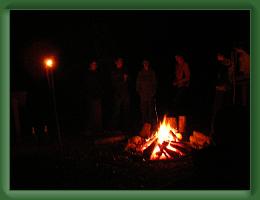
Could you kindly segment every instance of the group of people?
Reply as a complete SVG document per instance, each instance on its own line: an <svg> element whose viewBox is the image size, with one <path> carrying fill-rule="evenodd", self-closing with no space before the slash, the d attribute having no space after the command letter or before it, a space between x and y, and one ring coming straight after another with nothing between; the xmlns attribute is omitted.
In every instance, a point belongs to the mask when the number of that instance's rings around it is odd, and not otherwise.
<svg viewBox="0 0 260 200"><path fill-rule="evenodd" d="M242 48L233 48L232 52L226 53L217 53L216 59L219 64L217 70L217 80L215 90L215 98L214 100L213 111L211 129L211 134L214 134L214 122L218 111L228 106L233 105L241 105L247 109L250 104L250 61L250 57L248 53Z"/></svg>
<svg viewBox="0 0 260 200"><path fill-rule="evenodd" d="M219 109L225 105L238 103L247 106L249 102L249 81L250 61L249 54L244 50L240 48L236 48L228 55L218 53L216 57L218 64L217 78L214 103L213 104L213 122L215 116ZM127 130L130 125L129 121L130 105L129 82L129 75L124 66L124 61L122 58L118 58L114 61L115 67L109 75L111 91L111 104L110 108L111 112L109 126L114 130ZM85 89L87 108L86 112L88 116L86 125L88 130L95 131L103 130L102 101L104 91L96 60L92 60L89 64L88 72L85 81ZM142 61L142 67L138 73L135 82L135 89L139 97L139 108L141 115L141 123L153 123L155 119L155 97L157 90L158 80L155 72L151 67L150 62L147 58ZM184 100L188 98L187 95L189 91L191 73L189 65L183 55L175 55L175 72L171 87L174 88L174 94L171 103L171 110L174 110L175 114L180 114L183 107Z"/></svg>
<svg viewBox="0 0 260 200"><path fill-rule="evenodd" d="M234 48L232 52L228 56L223 53L217 53L217 61L221 64L218 68L218 74L217 72L218 77L217 79L218 81L216 85L216 92L219 96L223 96L223 101L229 101L233 103L233 104L238 103L245 106L248 105L249 90L250 68L250 56L246 51L241 48Z"/></svg>
<svg viewBox="0 0 260 200"><path fill-rule="evenodd" d="M115 61L115 67L110 74L111 100L111 108L110 127L114 130L124 130L129 129L130 95L129 94L129 76L127 71L124 67L124 60L118 57ZM85 78L85 92L87 101L87 129L93 131L98 131L102 129L102 97L104 92L102 87L102 83L100 75L98 71L98 66L96 60L92 60L89 64L88 72ZM136 80L136 91L139 97L141 118L141 123L153 123L155 119L155 97L157 90L157 79L155 71L151 68L149 59L144 59L142 62L142 68L138 73ZM177 109L189 86L190 78L190 71L189 66L182 55L175 55L176 65L176 76L172 83L172 87L176 87L176 94L173 103Z"/></svg>
<svg viewBox="0 0 260 200"><path fill-rule="evenodd" d="M104 84L104 77L100 74L99 65L96 60L91 60L88 65L87 73L84 73L84 78L81 87L83 90L84 103L86 110L81 109L84 117L83 124L84 132L94 133L103 132L103 130L109 129L114 132L117 130L127 131L132 128L134 122L130 118L134 104L130 105L133 95L133 90L129 90L134 87L135 93L139 98L138 100L139 106L134 108L136 118L136 111L140 114L140 118L133 119L139 123L134 125L135 127L147 123L155 125L158 120L155 99L160 95L158 80L158 76L152 68L152 63L147 59L142 59L142 67L139 71L134 81L125 67L123 58L115 58L113 68L110 72L105 74L107 80ZM214 59L218 65L216 68L215 96L212 108L211 125L211 132L213 132L215 119L219 111L226 106L237 104L242 105L248 108L249 104L250 68L250 56L243 48L234 48L231 52L225 53L217 53ZM191 83L191 74L190 67L184 56L179 54L175 56L175 66L174 75L171 79L171 83L167 82L172 89L168 96L170 104L167 109L169 114L180 115L185 115L186 107L185 102L189 100L190 89ZM41 128L36 129L44 130L48 120L51 106L48 102L52 102L47 94L42 91L49 91L45 82L41 82L44 87L36 86L34 90L30 92L28 103L31 114L30 120L34 129L39 126ZM16 131L19 132L19 127L18 110L16 98L12 98L13 102L12 104L16 126ZM109 116L103 116L109 112ZM109 101L106 97L109 96Z"/></svg>

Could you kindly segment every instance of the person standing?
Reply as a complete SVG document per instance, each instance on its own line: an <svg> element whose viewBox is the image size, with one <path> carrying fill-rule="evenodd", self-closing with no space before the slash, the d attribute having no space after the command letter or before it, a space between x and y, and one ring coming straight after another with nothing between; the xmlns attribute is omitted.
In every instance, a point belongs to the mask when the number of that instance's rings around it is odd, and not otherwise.
<svg viewBox="0 0 260 200"><path fill-rule="evenodd" d="M87 131L92 132L90 133L101 131L102 129L102 98L103 90L102 86L101 77L97 69L98 67L97 63L94 59L93 61L91 61L89 65L88 72L85 79L85 89L87 108L86 106L87 120L86 124L87 128Z"/></svg>
<svg viewBox="0 0 260 200"><path fill-rule="evenodd" d="M121 58L117 58L115 61L116 68L112 71L111 75L112 99L112 105L111 128L118 131L123 130L127 130L129 127L129 106L130 102L129 99L128 78L128 74L125 68L124 67L124 60Z"/></svg>
<svg viewBox="0 0 260 200"><path fill-rule="evenodd" d="M232 63L230 58L221 53L218 53L217 56L217 63L218 61L217 70L216 89L215 103L216 109L215 107L216 112L222 107L227 105L231 105L232 103L232 98L233 82L234 66L232 66Z"/></svg>
<svg viewBox="0 0 260 200"><path fill-rule="evenodd" d="M249 96L250 96L249 92L250 80L250 55L242 48L234 48L234 53L236 56L234 57L237 57L237 65L236 80L236 84L238 91L237 99L238 103L244 106L249 106L249 100L250 102Z"/></svg>
<svg viewBox="0 0 260 200"><path fill-rule="evenodd" d="M234 86L233 88L234 82L234 66L230 57L230 56L223 54L225 53L218 52L216 56L216 72L215 89L215 93L213 105L213 110L211 122L211 129L210 133L212 137L215 137L214 128L215 130L215 123L217 116L217 115L220 111L220 110L233 104L233 94Z"/></svg>
<svg viewBox="0 0 260 200"><path fill-rule="evenodd" d="M157 82L155 72L150 67L150 63L148 60L144 60L143 63L143 68L139 71L136 82L136 88L138 95L139 93L140 101L140 106L142 118L142 123L152 123L153 119L154 99L154 97L156 93Z"/></svg>
<svg viewBox="0 0 260 200"><path fill-rule="evenodd" d="M176 115L183 114L184 110L184 102L186 102L188 97L187 97L190 81L190 69L188 63L187 63L182 55L176 55L175 58L176 62L175 69L175 77L172 84L175 90L175 94L173 100L173 110L172 110Z"/></svg>

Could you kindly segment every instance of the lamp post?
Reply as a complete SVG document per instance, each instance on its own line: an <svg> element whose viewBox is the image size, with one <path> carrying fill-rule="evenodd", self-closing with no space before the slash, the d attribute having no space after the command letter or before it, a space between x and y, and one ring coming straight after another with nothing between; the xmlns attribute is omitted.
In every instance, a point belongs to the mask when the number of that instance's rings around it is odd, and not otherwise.
<svg viewBox="0 0 260 200"><path fill-rule="evenodd" d="M61 150L62 153L63 151L63 146L61 136L60 126L58 116L56 101L55 89L55 85L54 81L53 72L56 63L54 57L49 57L44 59L44 67L46 71L47 81L48 79L48 85L51 90L51 94L54 107L54 111L56 126L58 135L58 139Z"/></svg>

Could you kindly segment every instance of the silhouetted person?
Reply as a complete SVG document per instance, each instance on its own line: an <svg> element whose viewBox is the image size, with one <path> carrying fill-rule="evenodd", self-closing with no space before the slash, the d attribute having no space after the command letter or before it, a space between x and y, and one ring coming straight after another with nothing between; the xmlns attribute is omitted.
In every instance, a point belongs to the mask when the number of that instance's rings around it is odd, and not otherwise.
<svg viewBox="0 0 260 200"><path fill-rule="evenodd" d="M250 57L249 55L244 49L240 48L234 48L234 53L236 61L236 70L237 68L236 77L236 89L238 90L235 95L236 95L236 103L240 104L244 106L248 106L249 104L249 94L250 74Z"/></svg>
<svg viewBox="0 0 260 200"><path fill-rule="evenodd" d="M230 105L232 102L232 97L233 77L234 69L233 67L230 58L227 57L220 53L218 53L217 56L217 63L218 61L217 69L217 73L216 92L217 110L221 107L222 107L226 105Z"/></svg>
<svg viewBox="0 0 260 200"><path fill-rule="evenodd" d="M175 77L173 81L173 86L175 90L175 92L173 100L173 108L172 112L177 115L181 114L185 111L184 106L185 108L184 102L187 102L189 85L190 83L190 71L188 63L187 63L182 55L177 55L175 56L176 64L175 73Z"/></svg>
<svg viewBox="0 0 260 200"><path fill-rule="evenodd" d="M111 76L112 96L112 110L111 123L112 129L117 130L127 130L129 127L129 99L128 78L128 74L124 68L124 66L123 68L124 63L122 58L117 58L115 61L116 68L112 71Z"/></svg>
<svg viewBox="0 0 260 200"><path fill-rule="evenodd" d="M142 118L142 123L152 123L153 119L154 107L154 97L156 93L156 89L157 83L155 72L150 68L150 63L148 60L144 60L143 63L143 69L139 71L136 82L136 89L139 95L140 99L140 106Z"/></svg>
<svg viewBox="0 0 260 200"><path fill-rule="evenodd" d="M217 53L216 58L217 62L216 69L216 78L215 95L213 107L213 111L211 129L211 134L214 134L214 125L217 113L222 109L233 104L233 82L234 68L232 65L231 59L227 56L221 53Z"/></svg>
<svg viewBox="0 0 260 200"><path fill-rule="evenodd" d="M86 107L87 118L86 125L87 131L91 133L101 131L102 129L102 96L103 90L102 86L101 77L97 69L98 68L97 64L95 60L93 60L89 65L88 72L86 76L85 82L86 102L87 106Z"/></svg>
<svg viewBox="0 0 260 200"><path fill-rule="evenodd" d="M213 110L213 116L212 127L214 123L217 112L222 108L232 105L240 105L247 106L249 101L249 89L250 67L250 58L246 51L240 48L235 48L230 52L230 56L225 56L224 54L220 53L217 54L218 67L217 68L217 80L216 87L215 100Z"/></svg>
<svg viewBox="0 0 260 200"><path fill-rule="evenodd" d="M218 75L218 82L216 88L216 93L223 93L225 96L230 95L223 98L224 104L231 99L233 104L243 105L244 106L248 105L249 97L249 89L250 67L250 58L246 51L240 48L235 48L231 51L230 56L225 56L219 52L217 55L217 59L220 64L218 68Z"/></svg>

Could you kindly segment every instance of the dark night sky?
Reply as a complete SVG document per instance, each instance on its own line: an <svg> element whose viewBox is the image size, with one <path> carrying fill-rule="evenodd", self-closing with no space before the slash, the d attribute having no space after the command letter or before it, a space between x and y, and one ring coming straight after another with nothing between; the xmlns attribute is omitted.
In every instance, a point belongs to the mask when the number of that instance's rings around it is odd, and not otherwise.
<svg viewBox="0 0 260 200"><path fill-rule="evenodd" d="M80 86L79 78L87 68L90 59L97 58L98 63L106 77L114 65L113 59L118 56L123 57L132 79L132 87L134 91L135 78L144 57L151 60L151 65L156 71L159 82L159 92L164 100L167 95L167 87L173 71L175 53L182 53L190 64L193 89L201 103L208 101L207 97L198 97L203 94L207 96L213 83L215 55L218 50L228 51L236 45L241 45L249 51L250 31L250 11L245 10L237 11L183 11L179 10L157 11L80 11L25 11L13 10L11 14L11 86L13 90L31 87L40 74L39 67L41 63L42 56L55 53L59 62L58 68L56 72L57 84L63 85L64 88L69 86L72 90Z"/></svg>
<svg viewBox="0 0 260 200"><path fill-rule="evenodd" d="M26 49L31 47L37 43L42 43L43 46L50 46L51 50L56 48L62 55L66 56L66 60L74 63L78 61L86 60L91 57L95 57L102 59L109 57L113 58L119 55L127 58L128 61L144 57L166 57L172 58L176 50L181 50L190 54L195 54L199 51L203 51L217 47L228 47L242 41L248 46L250 29L249 18L249 11L11 11L11 17L12 59L18 59L19 55ZM22 62L22 56L18 62ZM60 60L65 60L62 56Z"/></svg>
<svg viewBox="0 0 260 200"><path fill-rule="evenodd" d="M146 57L150 58L155 68L161 69L160 63L174 63L173 57L176 52L180 51L187 55L188 59L193 60L205 57L205 53L216 48L228 48L238 43L243 43L248 48L250 28L249 19L249 11L11 11L11 51L12 61L16 63L15 67L24 65L24 60L31 56L31 50L35 54L35 58L46 52L52 52L59 53L59 59L61 66L69 68L72 65L83 65L87 63L90 58L94 57L98 58L100 62L107 62L114 59L118 55L126 58L126 64L138 69L142 58ZM37 62L31 58L31 62ZM38 48L36 53L34 48Z"/></svg>

